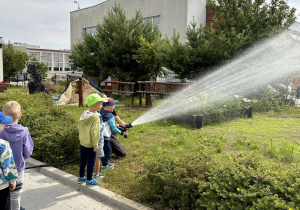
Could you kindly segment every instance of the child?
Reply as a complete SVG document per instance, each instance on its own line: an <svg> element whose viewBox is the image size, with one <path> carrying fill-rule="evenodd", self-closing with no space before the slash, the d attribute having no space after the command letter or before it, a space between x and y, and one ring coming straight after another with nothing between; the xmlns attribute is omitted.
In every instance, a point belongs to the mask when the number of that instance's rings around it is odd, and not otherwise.
<svg viewBox="0 0 300 210"><path fill-rule="evenodd" d="M116 134L127 135L127 132L123 132L116 127L115 122L115 118L113 114L112 113L118 100L114 100L113 98L107 98L109 102L104 102L103 104L103 108L100 113L103 119L103 122L106 123L104 129L104 156L102 159L102 170L108 169L112 169L114 168L114 164L113 163L109 163L109 160L112 154L112 149L110 141L110 138L113 130Z"/></svg>
<svg viewBox="0 0 300 210"><path fill-rule="evenodd" d="M12 150L13 154L14 161L18 172L18 176L16 190L11 192L11 210L18 210L23 207L20 207L20 202L23 182L24 178L24 174L26 159L28 159L32 154L34 146L33 142L27 128L17 123L22 117L21 111L21 107L19 103L15 101L11 101L3 104L3 114L10 116L13 118L12 122L5 124L3 131L0 132L0 138L8 141Z"/></svg>
<svg viewBox="0 0 300 210"><path fill-rule="evenodd" d="M10 195L10 191L14 190L16 186L17 175L17 169L14 162L10 145L7 141L0 139L0 209L5 209L10 210L11 206ZM0 118L1 128L5 127L3 123L10 123L13 119L12 117L6 116L1 112L0 113ZM9 187L10 184L10 189Z"/></svg>
<svg viewBox="0 0 300 210"><path fill-rule="evenodd" d="M94 179L98 180L100 178L104 178L105 176L105 174L104 173L100 173L101 158L104 157L104 153L103 149L104 143L104 137L103 133L105 125L105 123L103 123L103 120L100 114L100 112L98 112L100 116L100 138L98 144L98 148L99 148L97 152L96 153L95 170L95 172ZM108 97L103 97L100 93L96 93L102 98L106 98Z"/></svg>
<svg viewBox="0 0 300 210"><path fill-rule="evenodd" d="M102 98L96 93L94 93L89 95L86 99L86 103L89 108L88 110L84 111L80 118L79 127L79 138L81 146L80 149L80 170L78 179L78 183L82 183L86 181L86 186L89 187L100 184L101 183L93 178L93 170L95 163L96 152L98 151L98 144L100 137L100 120L99 116L96 112L101 110L102 104L103 101L107 101L107 99ZM87 168L87 174L85 178L85 168Z"/></svg>
<svg viewBox="0 0 300 210"><path fill-rule="evenodd" d="M118 139L117 134L113 133L112 134L110 138L110 141L112 149L112 153L119 157L125 157L126 155L125 149L124 148L122 144ZM117 112L115 108L112 113L114 116L117 123L118 124L122 126L124 126L128 124L122 120L117 114ZM104 93L99 93L103 98L107 98L107 95Z"/></svg>

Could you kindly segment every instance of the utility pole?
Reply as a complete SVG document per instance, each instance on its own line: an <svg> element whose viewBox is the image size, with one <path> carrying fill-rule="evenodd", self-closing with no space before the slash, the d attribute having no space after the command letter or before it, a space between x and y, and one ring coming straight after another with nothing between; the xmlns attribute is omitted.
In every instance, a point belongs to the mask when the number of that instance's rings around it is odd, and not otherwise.
<svg viewBox="0 0 300 210"><path fill-rule="evenodd" d="M4 38L0 37L0 82L4 81L3 80L3 48L2 50L3 43L3 39Z"/></svg>

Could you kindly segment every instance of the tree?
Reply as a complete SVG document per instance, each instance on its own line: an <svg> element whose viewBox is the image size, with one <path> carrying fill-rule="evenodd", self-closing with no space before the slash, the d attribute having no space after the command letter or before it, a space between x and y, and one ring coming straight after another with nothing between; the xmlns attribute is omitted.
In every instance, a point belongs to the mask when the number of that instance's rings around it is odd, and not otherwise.
<svg viewBox="0 0 300 210"><path fill-rule="evenodd" d="M101 72L100 70L101 63L100 65L99 61L95 55L95 53L97 50L98 45L97 41L93 35L83 32L82 36L83 36L82 41L73 46L70 58L72 69L76 69L81 70L87 75L95 77L99 77ZM106 76L103 77L106 78Z"/></svg>
<svg viewBox="0 0 300 210"><path fill-rule="evenodd" d="M272 0L268 3L264 0L207 0L207 8L212 10L214 16L213 20L216 24L216 30L223 31L228 38L233 38L239 34L243 33L248 37L243 47L247 47L255 42L259 40L273 35L285 29L295 22L296 18L295 14L296 10L295 8L290 8L286 1L280 0Z"/></svg>
<svg viewBox="0 0 300 210"><path fill-rule="evenodd" d="M26 66L26 62L28 61L29 57L26 53L20 50L16 50L11 43L7 43L9 44L3 46L3 73L5 78L10 82L10 78L23 70Z"/></svg>
<svg viewBox="0 0 300 210"><path fill-rule="evenodd" d="M45 63L41 62L38 61L34 56L30 56L30 58L27 64L35 64L37 68L37 70L40 74L41 78L44 79L47 77L47 73L48 67Z"/></svg>
<svg viewBox="0 0 300 210"><path fill-rule="evenodd" d="M187 42L182 45L179 41L179 34L174 35L168 45L164 46L162 53L163 60L166 67L174 71L180 79L186 78L191 79L207 72L213 67L220 64L233 57L240 52L254 43L259 40L273 35L285 29L295 21L295 8L289 8L285 1L279 0L272 0L269 5L263 0L207 0L207 8L212 9L214 16L213 20L216 24L216 29L211 26L201 26L197 28L194 22L189 25L186 32L186 36Z"/></svg>
<svg viewBox="0 0 300 210"><path fill-rule="evenodd" d="M144 67L144 66L136 61L138 57L137 53L139 46L139 37L143 36L147 41L152 42L159 33L158 28L152 25L152 23L143 20L141 13L137 11L135 16L131 19L127 19L125 13L119 4L111 9L103 20L102 24L97 26L97 33L93 35L85 33L82 38L84 39L73 47L70 58L73 63L73 67L80 68L88 75L104 75L104 79L110 75L116 76L118 78L122 81L129 80L133 81L149 79L150 77L149 69Z"/></svg>
<svg viewBox="0 0 300 210"><path fill-rule="evenodd" d="M160 36L156 38L153 42L148 42L142 35L139 39L139 44L140 46L137 51L138 57L137 62L142 65L149 70L146 71L151 75L152 81L155 81L157 77L166 74L166 73L162 68L162 61L161 57L159 53L162 43L163 45L163 40L161 40Z"/></svg>

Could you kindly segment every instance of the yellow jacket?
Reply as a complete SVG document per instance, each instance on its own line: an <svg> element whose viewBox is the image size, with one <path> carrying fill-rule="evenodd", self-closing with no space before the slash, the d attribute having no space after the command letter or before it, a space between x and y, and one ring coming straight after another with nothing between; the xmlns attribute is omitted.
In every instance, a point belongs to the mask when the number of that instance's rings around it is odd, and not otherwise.
<svg viewBox="0 0 300 210"><path fill-rule="evenodd" d="M85 147L90 148L97 148L100 137L100 119L97 113L94 113L87 110L88 111L84 111L80 118L78 129L79 129L79 136L80 144Z"/></svg>

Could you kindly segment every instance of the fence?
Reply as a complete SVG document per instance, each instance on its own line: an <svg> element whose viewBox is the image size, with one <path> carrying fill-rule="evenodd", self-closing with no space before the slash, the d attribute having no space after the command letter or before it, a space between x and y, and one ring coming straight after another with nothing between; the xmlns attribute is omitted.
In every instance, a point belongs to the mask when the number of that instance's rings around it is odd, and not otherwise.
<svg viewBox="0 0 300 210"><path fill-rule="evenodd" d="M112 93L116 93L127 94L131 95L131 104L133 107L134 103L134 93L135 83L133 82L128 82L110 81L106 81L105 84L105 88L102 90L107 94ZM109 89L108 83L109 85L110 83L112 87L113 84L116 84L117 86L117 90L113 90L113 88ZM126 86L130 87L129 88L129 91L126 91Z"/></svg>
<svg viewBox="0 0 300 210"><path fill-rule="evenodd" d="M183 87L187 86L190 83L180 83L164 82L144 81L138 81L139 86L139 90L135 92L139 94L139 105L142 106L142 96L145 95L145 106L152 106L151 95L159 95L161 96L168 95L178 90Z"/></svg>

